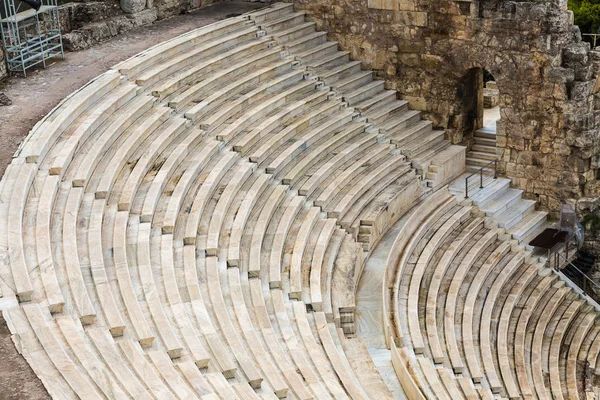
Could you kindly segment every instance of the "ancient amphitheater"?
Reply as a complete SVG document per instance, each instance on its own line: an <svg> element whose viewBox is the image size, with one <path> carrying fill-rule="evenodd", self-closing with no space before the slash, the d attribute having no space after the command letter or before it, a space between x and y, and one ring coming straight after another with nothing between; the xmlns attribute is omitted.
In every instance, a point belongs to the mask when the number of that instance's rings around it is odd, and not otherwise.
<svg viewBox="0 0 600 400"><path fill-rule="evenodd" d="M527 243L552 222L545 211L509 178L487 176L483 190L477 186L465 200L464 175L468 158L495 159L495 136L479 131L474 152L452 142L426 118L364 69L292 4L281 3L205 26L155 46L119 64L70 95L36 125L19 148L0 183L0 233L3 262L0 266L4 312L15 345L54 399L338 399L597 399L600 392L600 327L598 306L550 266L542 254ZM384 339L382 349L371 345L372 335Z"/></svg>

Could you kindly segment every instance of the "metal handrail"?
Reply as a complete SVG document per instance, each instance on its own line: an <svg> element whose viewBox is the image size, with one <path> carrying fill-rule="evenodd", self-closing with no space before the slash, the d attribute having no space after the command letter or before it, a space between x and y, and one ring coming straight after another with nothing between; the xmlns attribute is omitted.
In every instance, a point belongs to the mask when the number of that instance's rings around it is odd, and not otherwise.
<svg viewBox="0 0 600 400"><path fill-rule="evenodd" d="M600 285L582 271L570 261L560 253L555 253L564 260L569 266L573 268L579 273L580 273L583 278L591 283L594 287L600 291ZM584 288L580 288L587 293L584 286Z"/></svg>
<svg viewBox="0 0 600 400"><path fill-rule="evenodd" d="M479 188L481 189L484 187L483 184L483 173L484 169L488 168L491 164L494 164L494 172L493 179L497 179L497 159L491 161L485 165L475 172L471 174L465 178L465 198L469 198L468 189L469 191L469 179L474 176L478 174L480 175L480 184Z"/></svg>
<svg viewBox="0 0 600 400"><path fill-rule="evenodd" d="M597 47L596 46L597 39L600 35L600 34L593 34L585 33L581 35L584 36L591 36L592 38L593 44L593 48Z"/></svg>

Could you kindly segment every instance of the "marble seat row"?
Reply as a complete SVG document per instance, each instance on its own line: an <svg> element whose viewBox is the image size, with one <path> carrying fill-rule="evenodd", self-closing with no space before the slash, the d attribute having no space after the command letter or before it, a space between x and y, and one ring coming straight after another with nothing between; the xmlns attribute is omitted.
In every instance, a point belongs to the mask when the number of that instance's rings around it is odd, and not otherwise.
<svg viewBox="0 0 600 400"><path fill-rule="evenodd" d="M528 398L584 398L594 391L594 382L586 379L590 369L583 360L597 360L597 348L594 344L598 311L583 300L554 273L511 242L508 234L483 219L484 213L469 202L459 203L444 190L433 195L415 210L399 233L388 258L383 290L385 311L384 329L389 336L388 345L393 348L395 370L406 392L425 397L429 396L471 398L468 392L475 388L487 397L497 396L513 399ZM447 378L467 380L452 388L446 385Z"/></svg>
<svg viewBox="0 0 600 400"><path fill-rule="evenodd" d="M52 323L39 307L29 305L23 308L24 314L12 310L9 314L9 323L14 325L19 319L26 318L30 321L32 330L26 334L42 336L42 343L53 344L57 350L49 353L50 359L63 374L70 374L69 387L63 387L61 392L50 392L54 396L62 398L75 398L84 394L94 398L162 398L200 398L204 399L221 398L244 398L250 388L240 383L230 386L222 375L213 373L201 374L195 365L185 362L174 365L164 353L153 351L148 353L148 359L144 358L140 347L131 341L115 342L100 329L94 328L84 331L81 326L67 316L60 316ZM26 356L36 361L37 367L42 360L40 355L27 351ZM65 343L65 349L63 353L57 343ZM110 369L106 370L101 361L106 361ZM94 383L101 390L93 392ZM120 352L125 355L126 363L121 359ZM73 358L69 360L66 354L72 354ZM88 379L83 371L90 375ZM26 336L23 330L20 335Z"/></svg>
<svg viewBox="0 0 600 400"><path fill-rule="evenodd" d="M339 96L362 113L370 121L376 122L379 130L383 133L407 156L422 176L432 182L432 186L440 186L455 177L462 171L452 163L455 158L464 158L464 149L458 146L452 146L445 140L443 131L434 131L430 122L420 121L420 112L409 110L406 101L396 99L394 92L385 90L383 82L374 80L371 72L361 70L360 63L349 61L347 52L339 51L335 42L326 42L323 34L317 33L311 34L309 28L299 14L297 18L291 16L284 19L286 24L280 23L266 24L259 21L255 22L266 34L271 36L327 85L332 87ZM445 151L450 154L446 157L438 157L433 164L432 156Z"/></svg>
<svg viewBox="0 0 600 400"><path fill-rule="evenodd" d="M289 4L275 4L266 9L200 28L156 46L116 66L69 97L37 125L17 153L0 184L0 231L5 257L0 269L16 305L5 312L14 338L50 393L58 398L291 398L306 399L394 397L381 379L367 379L354 368L360 364L377 376L372 359L345 337L354 332L355 293L366 258L388 227L429 190L402 150L394 145L383 127L387 116L401 111L412 116L399 130L416 123L419 114L406 109L406 103L393 104L370 118L346 99L392 99L370 75L337 51L337 43L331 42ZM340 73L320 77L331 67ZM583 343L581 332L573 343Z"/></svg>
<svg viewBox="0 0 600 400"><path fill-rule="evenodd" d="M281 226L290 224L289 220L294 220L294 217L300 213L299 205L303 203L302 198L298 197L290 199L290 193L286 190L284 185L279 185L265 188L264 190L271 193L263 208L255 217L248 220L246 225L254 227L249 229L252 233L248 238L250 250L248 256L249 258L246 264L243 255L237 267L230 267L228 272L233 273L236 280L239 279L240 273L237 269L246 270L248 275L254 300L262 296L260 281L260 275L265 276L264 282L269 287L281 291L280 287L287 287L287 279L281 279L284 283L279 282L279 277L277 282L273 282L271 275L276 274L272 267L268 270L262 265L263 272L260 271L261 266L260 261L255 261L261 259L264 236L265 231L274 215L279 215L278 207L282 209L281 214L281 222L272 225ZM281 251L281 245L273 245L273 249L267 259L282 258L282 254L275 251ZM269 328L270 324L263 313L261 321L265 321L267 325L261 324L263 332L267 331L270 333L275 331ZM292 278L294 276L300 275L301 271L290 270L290 284L292 279L297 279L302 283L302 277ZM285 231L277 237L280 241L285 242L286 237ZM327 223L330 227L335 229L335 220L329 220ZM292 385L293 381L291 377L286 379L290 384L292 392L296 393ZM315 217L320 214L318 209L313 209L312 213ZM272 341L267 341L266 347L272 347ZM314 217L309 218L313 227L315 223ZM280 269L277 276L282 277L282 272ZM294 252L301 258L303 253ZM248 204L250 203L243 199L242 204ZM296 218L300 224L303 218ZM304 229L310 231L312 227L310 226ZM252 270L257 266L260 270ZM246 276L242 271L240 276ZM324 248L328 247L326 241ZM258 310L263 310L262 306ZM260 185L260 176L258 182ZM305 237L300 235L299 238ZM298 242L300 246L302 242Z"/></svg>

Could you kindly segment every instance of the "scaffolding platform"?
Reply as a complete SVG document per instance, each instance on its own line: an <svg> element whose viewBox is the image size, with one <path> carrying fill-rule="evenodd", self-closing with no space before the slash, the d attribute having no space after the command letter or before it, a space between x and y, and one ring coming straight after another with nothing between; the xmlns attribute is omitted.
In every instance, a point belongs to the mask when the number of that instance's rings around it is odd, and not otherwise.
<svg viewBox="0 0 600 400"><path fill-rule="evenodd" d="M36 65L42 64L45 69L47 59L58 56L64 57L57 0L42 0L42 5L37 13L34 9L20 10L23 5L19 0L1 0L3 4L3 12L4 18L0 19L0 27L3 43L6 53L6 59L9 70L13 72L22 72L25 76L28 69Z"/></svg>

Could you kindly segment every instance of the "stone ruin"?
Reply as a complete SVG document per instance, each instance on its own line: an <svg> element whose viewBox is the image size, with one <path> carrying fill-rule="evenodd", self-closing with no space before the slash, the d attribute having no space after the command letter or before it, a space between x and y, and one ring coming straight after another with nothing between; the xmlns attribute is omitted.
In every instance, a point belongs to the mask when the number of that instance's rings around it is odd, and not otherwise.
<svg viewBox="0 0 600 400"><path fill-rule="evenodd" d="M598 134L598 104L600 53L583 40L565 0L542 1L372 0L362 1L296 0L296 7L307 12L317 23L318 29L325 31L366 68L370 68L415 109L419 110L439 128L446 129L448 138L455 144L473 145L473 132L482 126L484 101L486 89L480 83L483 69L490 71L496 79L501 117L497 124L497 152L500 172L513 179L514 186L525 190L528 197L539 202L540 206L556 214L563 202L575 201L579 212L594 211L599 205L600 138ZM61 17L67 50L77 50L153 21L206 5L213 1L122 0L98 2L70 3L62 7ZM0 54L0 80L7 74Z"/></svg>
<svg viewBox="0 0 600 400"><path fill-rule="evenodd" d="M546 211L535 210L536 201L521 199L523 191L553 213L567 200L582 211L595 207L595 82L597 57L582 40L564 3L395 2L370 0L366 3L298 2L306 16L284 3L202 27L153 47L115 66L70 96L36 125L14 156L1 183L0 227L5 239L0 247L0 295L7 306L2 310L14 342L52 397L61 398L166 398L172 392L181 398L295 398L395 398L392 390L412 398L511 398L548 397L591 398L600 391L600 307L574 289L529 241L548 226ZM493 158L499 155L502 176L464 201L470 187L446 183L465 172L466 147L481 138L486 91L497 90L501 115L496 132L484 137ZM309 15L363 66L306 21ZM493 74L498 89L482 84L485 70ZM383 80L373 81L372 67Z"/></svg>
<svg viewBox="0 0 600 400"><path fill-rule="evenodd" d="M304 10L316 21L319 30L324 30L357 60L361 60L366 68L370 68L415 109L420 110L439 127L446 128L448 137L454 143L471 145L474 131L481 127L483 107L473 100L483 88L477 82L484 68L492 73L497 82L501 118L497 124L497 151L500 172L513 179L513 185L524 190L528 197L538 201L541 207L556 213L564 201L575 201L580 212L597 209L599 195L600 143L598 109L600 50L591 49L589 43L582 41L579 28L573 25L573 15L567 8L567 0L539 1L372 0L365 1L297 0L296 7Z"/></svg>
<svg viewBox="0 0 600 400"><path fill-rule="evenodd" d="M499 106L499 90L497 89L497 85L494 81L490 81L485 84L485 88L483 90L483 94L484 108L493 108Z"/></svg>
<svg viewBox="0 0 600 400"><path fill-rule="evenodd" d="M217 2L209 0L108 0L104 1L77 1L65 2L60 7L60 18L65 50L70 51L82 50L136 28L150 24L157 20L170 17ZM3 72L4 62L0 50L0 80L6 76Z"/></svg>

